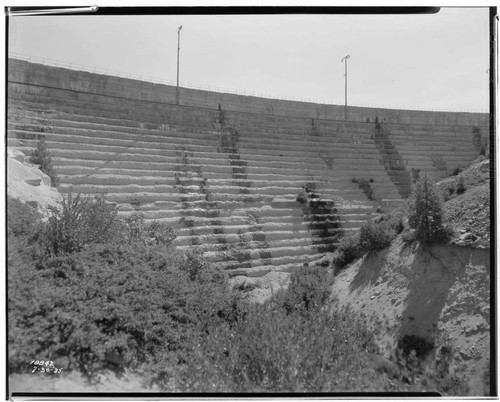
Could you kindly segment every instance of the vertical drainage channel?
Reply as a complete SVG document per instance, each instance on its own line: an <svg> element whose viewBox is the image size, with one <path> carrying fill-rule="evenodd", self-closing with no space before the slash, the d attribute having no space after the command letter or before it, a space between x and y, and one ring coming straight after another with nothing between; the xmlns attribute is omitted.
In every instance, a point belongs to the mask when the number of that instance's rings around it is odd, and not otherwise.
<svg viewBox="0 0 500 402"><path fill-rule="evenodd" d="M304 185L303 190L296 199L302 206L303 216L305 221L312 236L312 243L317 249L319 253L332 252L336 250L338 242L344 234L340 224L340 220L333 200L321 200L316 191L316 183L309 181Z"/></svg>
<svg viewBox="0 0 500 402"><path fill-rule="evenodd" d="M250 195L250 191L251 183L248 179L247 170L247 162L242 160L238 151L239 141L239 133L234 127L230 125L220 104L218 105L219 115L214 124L214 128L218 129L219 133L219 141L218 152L223 153L228 155L230 165L232 168L231 176L233 180L233 184L239 188L239 194ZM260 224L259 219L255 214L249 213L247 220L249 226L248 230L251 234L253 244L259 248L259 258L263 265L271 265L271 253L263 231L263 225ZM250 251L246 245L242 237L243 233L238 233L240 240L240 244L233 252L235 259L241 264L237 267L232 265L228 268L251 268L251 258ZM244 202L250 202L254 198L249 196Z"/></svg>
<svg viewBox="0 0 500 402"><path fill-rule="evenodd" d="M175 173L176 187L181 196L181 201L183 213L182 222L186 228L190 228L190 234L192 237L192 245L200 245L200 241L195 231L193 216L199 216L209 218L210 225L213 226L213 234L217 235L217 242L224 245L222 248L223 251L227 248L225 239L221 222L218 218L220 213L217 203L211 200L211 195L206 187L207 179L203 177L202 171L200 166L189 161L193 157L193 153L182 149L176 151L177 164ZM186 194L191 193L199 194L200 198L194 201Z"/></svg>
<svg viewBox="0 0 500 402"><path fill-rule="evenodd" d="M411 193L411 176L404 166L403 159L390 139L387 128L380 124L376 117L374 132L374 141L381 155L382 159L381 161L390 179L397 189L400 196L404 199L408 198Z"/></svg>

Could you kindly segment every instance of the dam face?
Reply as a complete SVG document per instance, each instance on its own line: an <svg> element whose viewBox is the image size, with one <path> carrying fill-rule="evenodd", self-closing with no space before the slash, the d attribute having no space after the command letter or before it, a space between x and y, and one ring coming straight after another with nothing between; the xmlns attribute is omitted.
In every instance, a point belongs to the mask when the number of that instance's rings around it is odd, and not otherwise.
<svg viewBox="0 0 500 402"><path fill-rule="evenodd" d="M176 247L183 249L193 247L202 250L206 258L223 266L233 275L260 276L272 271L290 271L334 250L341 237L357 229L379 209L389 210L402 204L409 195L419 174L426 173L438 179L466 166L479 155L477 137L489 137L489 118L488 114L411 111L350 107L347 121L343 120L344 107L269 99L181 88L177 105L175 87L48 66L10 59L8 65L8 145L29 153L42 137L47 141L60 182L60 192L105 193L108 200L116 203L122 217L139 210L148 219L164 221L177 230Z"/></svg>

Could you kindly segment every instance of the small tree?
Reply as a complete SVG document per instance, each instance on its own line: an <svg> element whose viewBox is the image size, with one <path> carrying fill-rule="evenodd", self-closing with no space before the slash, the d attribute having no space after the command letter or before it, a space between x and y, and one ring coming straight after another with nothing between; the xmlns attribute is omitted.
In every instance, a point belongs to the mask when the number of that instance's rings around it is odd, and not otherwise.
<svg viewBox="0 0 500 402"><path fill-rule="evenodd" d="M465 192L466 190L465 183L464 185L464 180L463 176L461 176L458 181L456 187L456 193L459 195Z"/></svg>
<svg viewBox="0 0 500 402"><path fill-rule="evenodd" d="M40 170L49 176L51 180L52 187L57 187L59 183L59 180L52 164L52 159L46 143L45 138L42 137L39 142L36 149L32 153L30 157L30 162L36 164L40 165Z"/></svg>
<svg viewBox="0 0 500 402"><path fill-rule="evenodd" d="M488 145L487 140L488 139L483 138L483 137L479 128L478 127L474 127L472 133L473 133L472 138L472 142L474 147L480 155L486 155L486 149Z"/></svg>
<svg viewBox="0 0 500 402"><path fill-rule="evenodd" d="M410 198L409 203L409 223L410 227L416 229L415 235L417 239L424 243L430 243L443 238L445 233L442 221L443 214L441 200L435 187L425 173L416 184L415 189Z"/></svg>

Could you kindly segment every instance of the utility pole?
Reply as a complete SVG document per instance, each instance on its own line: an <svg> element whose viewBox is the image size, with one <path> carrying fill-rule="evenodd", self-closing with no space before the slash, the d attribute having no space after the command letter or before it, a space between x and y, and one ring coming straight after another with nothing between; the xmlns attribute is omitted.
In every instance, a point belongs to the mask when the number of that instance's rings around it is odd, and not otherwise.
<svg viewBox="0 0 500 402"><path fill-rule="evenodd" d="M344 73L345 79L345 103L344 116L344 120L347 120L347 61L350 57L350 55L346 55L345 57L341 59L341 62L344 62L345 59L345 75Z"/></svg>
<svg viewBox="0 0 500 402"><path fill-rule="evenodd" d="M182 24L178 29L178 40L177 59L177 78L176 97L176 103L179 104L179 63L180 45L180 32L182 29Z"/></svg>

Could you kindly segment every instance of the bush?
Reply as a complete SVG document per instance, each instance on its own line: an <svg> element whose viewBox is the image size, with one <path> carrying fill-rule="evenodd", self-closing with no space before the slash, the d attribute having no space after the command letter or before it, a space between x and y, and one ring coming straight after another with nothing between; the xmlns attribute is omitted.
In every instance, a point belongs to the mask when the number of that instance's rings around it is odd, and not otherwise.
<svg viewBox="0 0 500 402"><path fill-rule="evenodd" d="M32 153L30 157L30 162L34 164L40 165L40 170L46 174L51 178L51 184L53 187L57 187L59 183L59 179L53 166L51 156L47 146L45 138L42 138L37 145L37 147Z"/></svg>
<svg viewBox="0 0 500 402"><path fill-rule="evenodd" d="M124 241L131 242L138 242L149 245L153 245L166 246L170 245L176 236L173 229L167 225L158 221L146 222L142 213L135 212L124 220L124 224L121 228L120 237L124 238Z"/></svg>
<svg viewBox="0 0 500 402"><path fill-rule="evenodd" d="M445 239L446 235L442 222L443 218L442 205L440 198L436 189L425 174L417 183L415 189L410 198L408 203L409 213L409 221L410 227L416 230L415 233L416 239L426 244Z"/></svg>
<svg viewBox="0 0 500 402"><path fill-rule="evenodd" d="M117 217L117 212L116 207L106 202L103 196L99 195L88 196L80 194L70 194L64 195L60 209L52 209L53 214L49 218L48 222L45 229L46 245L48 253L56 255L66 253L78 252L88 245L95 243L103 243L108 242L115 238L119 232L120 223Z"/></svg>
<svg viewBox="0 0 500 402"><path fill-rule="evenodd" d="M17 199L15 199L9 196L7 200L7 232L8 236L29 236L33 234L37 228L41 217L35 209Z"/></svg>
<svg viewBox="0 0 500 402"><path fill-rule="evenodd" d="M405 335L400 339L398 341L398 349L400 349L404 357L409 357L413 350L417 358L424 358L430 351L434 349L434 345L426 339L416 335Z"/></svg>
<svg viewBox="0 0 500 402"><path fill-rule="evenodd" d="M355 235L353 236L349 236L342 238L337 249L334 254L332 262L335 267L335 273L349 264L361 255L363 251L359 243L359 236Z"/></svg>
<svg viewBox="0 0 500 402"><path fill-rule="evenodd" d="M33 265L15 267L10 271L9 284L9 363L12 370L22 370L33 356L40 356L52 360L64 356L69 356L74 367L90 377L106 366L110 361L119 362L120 367L141 368L152 376L161 375L158 367L165 364L163 357L176 364L185 360L184 356L191 348L191 339L198 333L215 324L219 317L228 317L231 307L227 275L206 263L194 278L190 276L185 258L180 254L142 245L128 246L92 244L83 251L50 257L36 270Z"/></svg>
<svg viewBox="0 0 500 402"><path fill-rule="evenodd" d="M364 193L369 200L375 200L375 198L373 190L371 187L370 183L371 183L375 180L371 179L368 180L364 178L356 178L351 180L353 181L353 182L358 184L358 186Z"/></svg>
<svg viewBox="0 0 500 402"><path fill-rule="evenodd" d="M282 303L288 313L295 311L303 311L308 312L319 309L325 305L329 298L332 279L330 271L322 267L312 266L300 269L292 273L289 286L283 296Z"/></svg>
<svg viewBox="0 0 500 402"><path fill-rule="evenodd" d="M172 232L164 225L157 222L145 223L142 217L123 222L116 218L116 210L101 198L67 195L62 206L39 231L39 218L32 209L15 200L9 199L8 219L9 368L14 371L24 371L32 356L42 356L48 360L55 360L59 357L70 357L71 365L91 378L100 370L110 364L139 370L152 381L166 375L181 362L192 348L191 343L194 337L219 321L232 322L239 307L229 289L227 274L203 260L200 254L174 252L170 246ZM44 245L47 252L37 255L27 247L30 241Z"/></svg>
<svg viewBox="0 0 500 402"><path fill-rule="evenodd" d="M360 232L359 239L360 249L364 251L374 250L376 251L381 250L390 245L393 238L391 231L383 222L378 224L371 221L366 223L361 227Z"/></svg>
<svg viewBox="0 0 500 402"><path fill-rule="evenodd" d="M335 274L343 268L368 251L372 250L377 251L381 250L389 246L396 235L400 233L404 230L404 225L402 221L402 216L398 215L387 215L382 218L380 222L369 221L362 226L358 235L344 237L339 244L337 249L334 254L332 262L335 267Z"/></svg>
<svg viewBox="0 0 500 402"><path fill-rule="evenodd" d="M411 229L407 229L409 230L403 232L402 237L403 242L406 243L410 243L416 240L415 230Z"/></svg>
<svg viewBox="0 0 500 402"><path fill-rule="evenodd" d="M473 127L472 136L472 141L473 145L477 152L481 155L486 155L486 149L488 145L487 139L483 138L483 137L481 133L480 128L476 127Z"/></svg>
<svg viewBox="0 0 500 402"><path fill-rule="evenodd" d="M458 181L456 187L456 192L458 195L463 194L466 190L464 182L464 180L463 176L461 176Z"/></svg>
<svg viewBox="0 0 500 402"><path fill-rule="evenodd" d="M315 392L352 389L368 386L374 372L367 360L368 355L376 350L373 340L373 336L348 309L329 310L327 302L322 308L304 309L305 303L299 308L290 310L286 293L290 292L294 295L309 294L314 286L309 280L313 277L323 277L318 271L307 271L295 277L296 284L305 285L305 293L294 288L278 294L262 304L247 305L246 316L240 318L232 325L225 324L214 328L207 335L199 339L183 370L179 372L177 384L182 390L193 392ZM319 290L324 287L318 280Z"/></svg>
<svg viewBox="0 0 500 402"><path fill-rule="evenodd" d="M301 190L298 195L296 199L296 201L302 204L307 204L308 200L308 196L307 193L303 190Z"/></svg>
<svg viewBox="0 0 500 402"><path fill-rule="evenodd" d="M396 224L394 228L395 231L397 235L401 234L404 231L405 227L402 219L399 219Z"/></svg>

